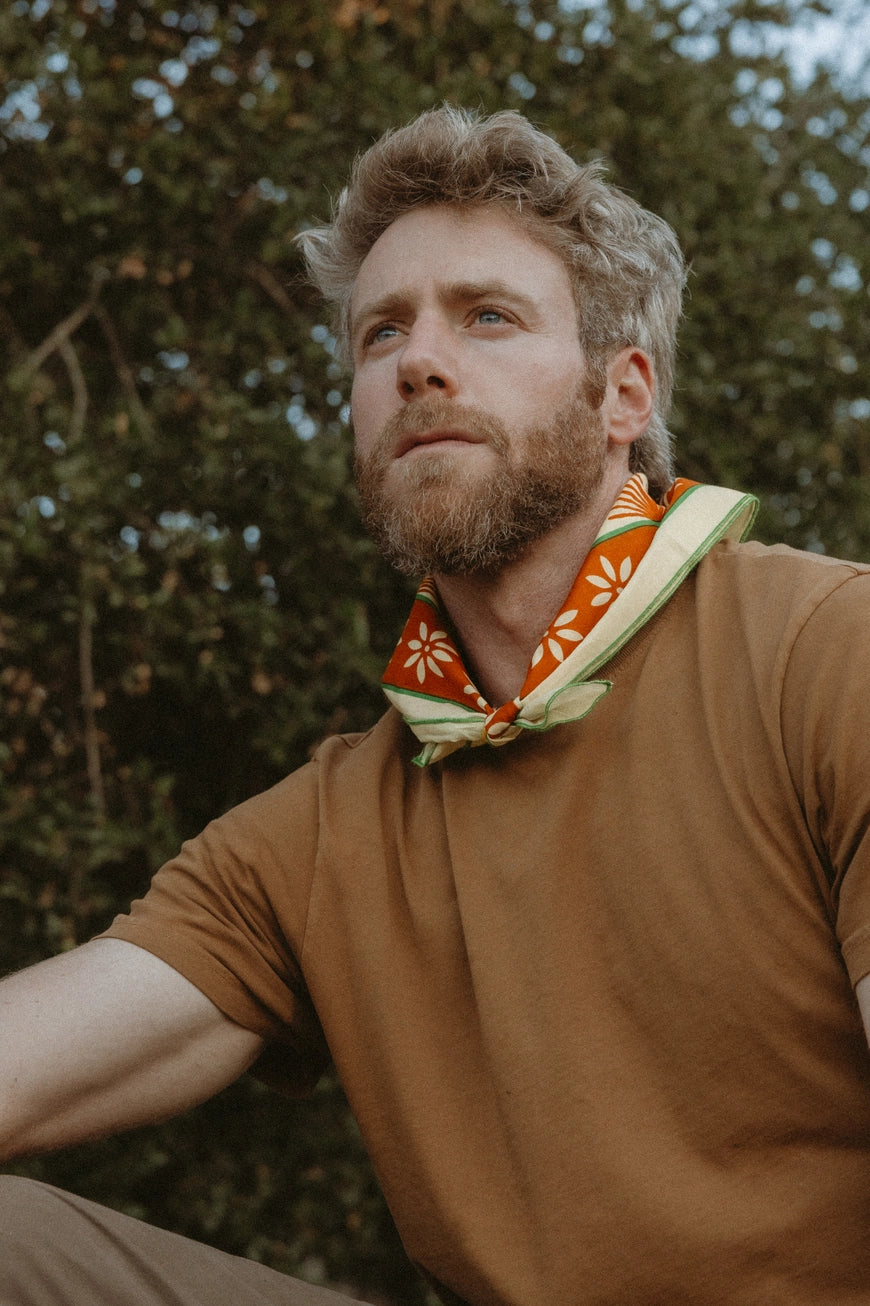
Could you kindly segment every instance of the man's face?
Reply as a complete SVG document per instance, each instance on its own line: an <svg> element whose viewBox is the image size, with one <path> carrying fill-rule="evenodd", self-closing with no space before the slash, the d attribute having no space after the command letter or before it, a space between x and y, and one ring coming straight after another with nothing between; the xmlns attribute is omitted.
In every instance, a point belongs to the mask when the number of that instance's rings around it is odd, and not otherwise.
<svg viewBox="0 0 870 1306"><path fill-rule="evenodd" d="M601 483L607 442L600 416L585 398L585 370L570 279L559 256L529 236L517 220L501 209L432 207L415 210L394 222L373 246L360 269L351 305L351 337L355 369L352 402L360 492L366 522L389 559L406 572L491 572L520 553L533 540L586 505Z"/></svg>

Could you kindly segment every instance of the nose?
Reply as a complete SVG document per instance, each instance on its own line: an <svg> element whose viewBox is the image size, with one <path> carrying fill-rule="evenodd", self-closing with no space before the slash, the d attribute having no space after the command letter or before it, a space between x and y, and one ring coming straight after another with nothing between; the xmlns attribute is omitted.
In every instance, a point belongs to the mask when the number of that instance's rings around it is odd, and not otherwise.
<svg viewBox="0 0 870 1306"><path fill-rule="evenodd" d="M449 397L455 396L458 390L457 362L450 331L446 324L420 317L413 325L400 352L397 367L397 387L400 395L406 401L428 397L436 393Z"/></svg>

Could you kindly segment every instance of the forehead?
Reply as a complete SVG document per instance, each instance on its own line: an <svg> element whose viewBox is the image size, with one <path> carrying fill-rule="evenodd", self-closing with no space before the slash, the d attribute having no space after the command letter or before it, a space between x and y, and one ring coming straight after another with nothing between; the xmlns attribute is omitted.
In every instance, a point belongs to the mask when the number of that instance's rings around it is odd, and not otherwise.
<svg viewBox="0 0 870 1306"><path fill-rule="evenodd" d="M569 273L560 255L531 234L518 216L498 207L464 208L442 205L416 208L395 220L379 237L360 266L350 304L352 325L381 301L404 295L412 304L430 288L462 282L484 286L491 281L557 311L574 307L573 291Z"/></svg>

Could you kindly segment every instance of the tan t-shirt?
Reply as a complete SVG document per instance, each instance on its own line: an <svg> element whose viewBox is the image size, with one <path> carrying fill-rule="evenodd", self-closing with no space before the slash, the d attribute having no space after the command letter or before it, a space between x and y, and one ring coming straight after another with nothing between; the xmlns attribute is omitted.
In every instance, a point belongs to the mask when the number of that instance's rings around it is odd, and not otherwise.
<svg viewBox="0 0 870 1306"><path fill-rule="evenodd" d="M461 1299L479 1306L827 1306L870 1302L870 1060L852 989L870 963L870 570L760 545L718 545L657 617L602 671L614 688L585 720L496 749L469 749L423 770L410 761L419 746L393 711L366 736L328 739L311 765L215 822L157 875L149 894L110 932L153 951L191 979L232 1018L272 1039L268 1071L302 1086L333 1056L409 1253Z"/></svg>

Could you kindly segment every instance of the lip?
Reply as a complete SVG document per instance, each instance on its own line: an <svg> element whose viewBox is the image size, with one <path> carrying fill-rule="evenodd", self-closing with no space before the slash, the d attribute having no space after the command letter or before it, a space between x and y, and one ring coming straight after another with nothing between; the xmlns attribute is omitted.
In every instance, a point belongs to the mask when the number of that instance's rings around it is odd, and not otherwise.
<svg viewBox="0 0 870 1306"><path fill-rule="evenodd" d="M437 428L426 432L408 435L402 438L396 448L394 456L399 459L416 448L437 444L446 443L476 444L482 442L461 429Z"/></svg>

